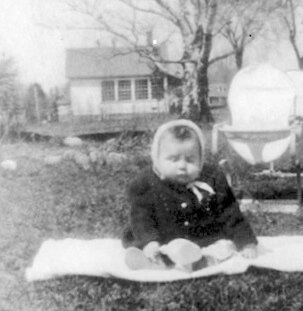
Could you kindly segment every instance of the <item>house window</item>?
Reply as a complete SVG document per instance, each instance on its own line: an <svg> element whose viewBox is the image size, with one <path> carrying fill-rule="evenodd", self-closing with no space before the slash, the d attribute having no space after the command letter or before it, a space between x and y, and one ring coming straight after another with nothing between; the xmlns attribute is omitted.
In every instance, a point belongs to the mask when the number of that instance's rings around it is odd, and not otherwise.
<svg viewBox="0 0 303 311"><path fill-rule="evenodd" d="M142 79L138 80L135 80L135 98L139 100L140 99L148 99L148 80L146 79Z"/></svg>
<svg viewBox="0 0 303 311"><path fill-rule="evenodd" d="M114 81L102 81L102 101L114 101L115 99L115 86Z"/></svg>
<svg viewBox="0 0 303 311"><path fill-rule="evenodd" d="M129 80L119 80L118 83L118 99L121 100L130 100L131 98L131 81Z"/></svg>
<svg viewBox="0 0 303 311"><path fill-rule="evenodd" d="M164 90L163 79L161 78L156 78L158 79L153 79L151 80L152 92L152 98L155 99L162 99L164 96Z"/></svg>

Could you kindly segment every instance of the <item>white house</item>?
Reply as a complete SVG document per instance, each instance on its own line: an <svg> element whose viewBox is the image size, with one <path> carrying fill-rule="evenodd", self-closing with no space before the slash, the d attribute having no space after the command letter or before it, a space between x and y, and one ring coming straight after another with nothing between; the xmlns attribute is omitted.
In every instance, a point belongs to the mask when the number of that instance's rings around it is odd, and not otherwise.
<svg viewBox="0 0 303 311"><path fill-rule="evenodd" d="M158 113L167 112L168 108L164 100L164 91L166 83L166 78L158 77L157 79L154 74L155 68L149 60L141 57L136 53L131 53L111 47L104 48L68 49L66 55L66 75L70 83L70 97L73 116L98 116L105 117L114 115L125 114Z"/></svg>
<svg viewBox="0 0 303 311"><path fill-rule="evenodd" d="M210 107L218 107L225 106L227 103L228 86L227 83L210 83L209 86L209 95L208 93L209 99L209 103Z"/></svg>

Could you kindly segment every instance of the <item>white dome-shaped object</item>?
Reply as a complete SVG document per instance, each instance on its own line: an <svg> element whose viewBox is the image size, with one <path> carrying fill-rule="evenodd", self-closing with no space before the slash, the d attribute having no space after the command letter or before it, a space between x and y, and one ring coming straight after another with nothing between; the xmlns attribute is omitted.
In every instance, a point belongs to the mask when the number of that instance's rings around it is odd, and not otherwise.
<svg viewBox="0 0 303 311"><path fill-rule="evenodd" d="M295 95L294 87L289 77L281 71L268 64L262 64L247 67L238 72L232 82L229 92L228 99L228 103L231 114L232 124L221 128L233 148L240 155L250 164L255 164L263 162L270 162L280 157L287 149L291 140L291 130L289 126L289 119L293 106Z"/></svg>
<svg viewBox="0 0 303 311"><path fill-rule="evenodd" d="M230 109L233 126L239 129L250 129L255 131L260 130L272 130L286 128L288 127L289 117L293 105L295 94L295 89L289 77L284 73L269 64L259 64L261 65L248 66L237 73L231 84L228 96L228 104Z"/></svg>

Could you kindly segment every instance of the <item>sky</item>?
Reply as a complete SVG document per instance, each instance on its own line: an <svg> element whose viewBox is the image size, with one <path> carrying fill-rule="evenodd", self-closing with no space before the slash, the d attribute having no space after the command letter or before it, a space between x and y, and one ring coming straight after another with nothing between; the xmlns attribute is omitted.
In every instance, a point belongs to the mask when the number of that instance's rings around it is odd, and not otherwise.
<svg viewBox="0 0 303 311"><path fill-rule="evenodd" d="M21 82L26 83L39 82L46 90L57 85L61 85L66 82L65 75L65 49L68 48L84 46L92 46L94 36L86 35L80 32L65 31L56 29L52 23L51 17L56 16L59 11L55 4L55 1L21 0L12 0L8 1L0 1L0 57L12 57L15 61ZM47 24L42 27L42 23ZM45 27L51 25L53 27Z"/></svg>
<svg viewBox="0 0 303 311"><path fill-rule="evenodd" d="M32 9L32 0L12 0L10 1L0 1L0 52L2 57L11 57L15 60L21 81L25 83L40 82L43 86L61 84L64 80L64 60L61 55L64 51L65 42L60 32L43 28L36 25Z"/></svg>
<svg viewBox="0 0 303 311"><path fill-rule="evenodd" d="M95 32L73 31L65 31L54 28L58 20L62 19L62 11L56 4L56 0L15 0L3 1L0 1L0 56L13 57L16 63L18 69L21 82L26 83L38 82L47 90L54 86L62 85L66 82L65 75L65 48L88 47L96 46L96 41L99 37ZM287 43L283 43L282 49L274 49L270 54L262 53L259 55L250 55L250 59L259 61L271 59L273 63L282 69L292 69L295 67L293 55L289 51L287 47ZM284 48L288 51L286 53L282 52ZM40 26L44 24L52 27Z"/></svg>

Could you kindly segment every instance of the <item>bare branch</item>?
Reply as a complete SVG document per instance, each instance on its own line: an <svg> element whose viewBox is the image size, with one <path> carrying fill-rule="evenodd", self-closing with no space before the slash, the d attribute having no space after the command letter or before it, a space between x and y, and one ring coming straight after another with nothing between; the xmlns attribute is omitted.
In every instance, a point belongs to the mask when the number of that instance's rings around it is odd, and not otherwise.
<svg viewBox="0 0 303 311"><path fill-rule="evenodd" d="M194 9L195 14L194 15L194 21L196 25L199 24L199 20L201 15L202 15L201 4L200 0L190 0L191 5Z"/></svg>
<svg viewBox="0 0 303 311"><path fill-rule="evenodd" d="M147 14L152 15L158 16L164 19L169 21L176 26L178 26L177 19L172 16L169 14L164 14L163 11L159 11L152 8L148 8L148 9L140 7L140 6L133 4L133 2L128 0L119 0L120 2L137 11L143 13Z"/></svg>
<svg viewBox="0 0 303 311"><path fill-rule="evenodd" d="M182 17L184 21L185 25L186 24L189 31L192 35L194 33L194 29L192 25L190 20L188 11L186 6L187 2L186 0L180 0L180 4Z"/></svg>
<svg viewBox="0 0 303 311"><path fill-rule="evenodd" d="M230 51L230 52L223 54L219 56L215 57L209 61L209 65L211 65L220 60L222 60L228 58L230 56L235 54L235 51Z"/></svg>
<svg viewBox="0 0 303 311"><path fill-rule="evenodd" d="M300 59L300 53L294 37L290 37L290 41L292 45L297 58L298 59Z"/></svg>
<svg viewBox="0 0 303 311"><path fill-rule="evenodd" d="M282 18L285 24L289 31L290 32L292 32L292 28L288 19L286 15L285 14L281 14L281 18Z"/></svg>
<svg viewBox="0 0 303 311"><path fill-rule="evenodd" d="M257 0L253 1L243 0L241 1L231 0L224 3L230 6L232 13L228 16L222 18L224 27L220 30L221 35L227 40L234 50L236 57L237 65L241 65L238 61L238 56L243 55L245 47L250 43L258 36L259 36L264 28L265 22L269 17L278 7L277 3L271 4L264 0ZM225 11L224 9L223 14L224 16Z"/></svg>
<svg viewBox="0 0 303 311"><path fill-rule="evenodd" d="M217 14L218 4L217 0L210 0L210 4L211 5L207 6L207 20L206 33L211 34L214 27L216 16Z"/></svg>
<svg viewBox="0 0 303 311"><path fill-rule="evenodd" d="M291 23L292 29L292 34L295 38L297 32L296 25L295 11L294 4L292 0L288 0L287 3L289 4L290 8Z"/></svg>
<svg viewBox="0 0 303 311"><path fill-rule="evenodd" d="M165 11L174 19L175 19L176 23L179 24L180 22L178 15L169 5L164 2L166 1L160 0L154 0L160 7L161 8Z"/></svg>

